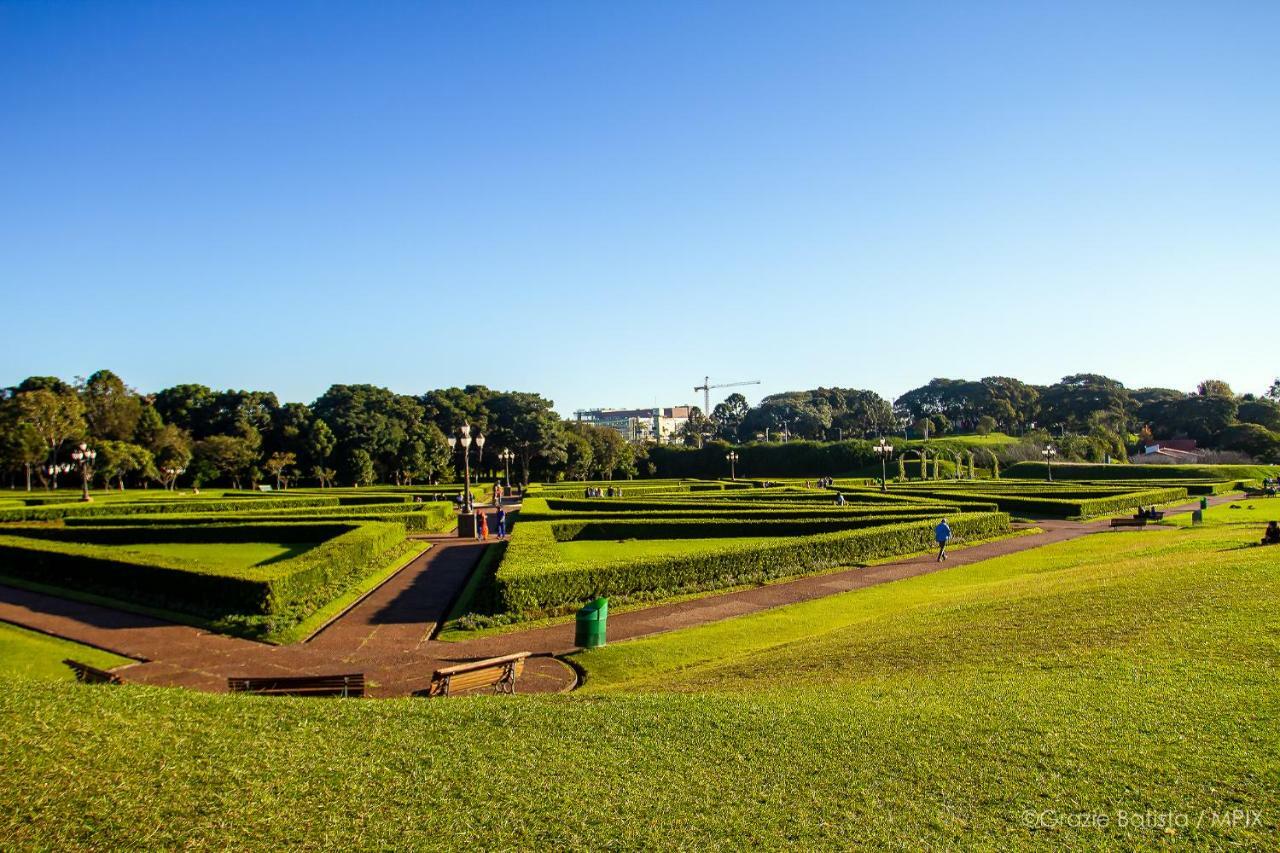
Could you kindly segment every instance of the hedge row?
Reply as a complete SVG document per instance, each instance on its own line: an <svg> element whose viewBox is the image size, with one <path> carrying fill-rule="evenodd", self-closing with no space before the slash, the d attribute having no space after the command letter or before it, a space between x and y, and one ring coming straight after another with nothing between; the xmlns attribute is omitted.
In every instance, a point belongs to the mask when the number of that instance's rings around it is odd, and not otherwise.
<svg viewBox="0 0 1280 853"><path fill-rule="evenodd" d="M696 519L665 519L643 518L601 520L587 519L552 522L553 534L557 541L648 539L700 539L719 538L803 536L932 519L935 523L943 516L936 512L916 512L887 515L849 515L845 517L819 517L807 516L785 519L735 519L720 517Z"/></svg>
<svg viewBox="0 0 1280 853"><path fill-rule="evenodd" d="M567 563L561 559L551 523L525 523L518 526L494 579L496 601L504 612L529 616L565 608L599 596L640 595L660 597L683 592L765 581L926 549L933 544L933 521L886 525L804 537L782 537L776 544L726 543L701 553L619 560L593 564ZM1008 532L1009 516L1003 513L959 515L950 521L956 537L980 538Z"/></svg>
<svg viewBox="0 0 1280 853"><path fill-rule="evenodd" d="M1250 480L1276 476L1280 471L1280 466L1256 465L1218 465L1116 464L1054 463L1052 469L1054 478L1064 480L1086 479L1097 480L1140 479L1163 480L1173 479L1230 480ZM1047 474L1045 462L1027 462L1015 463L1003 473L1007 477L1045 479Z"/></svg>
<svg viewBox="0 0 1280 853"><path fill-rule="evenodd" d="M456 510L450 502L431 502L420 504L393 504L364 508L325 507L296 510L275 510L255 513L178 515L141 515L67 518L64 523L69 527L79 528L83 526L152 526L258 524L298 521L365 521L386 520L402 523L408 532L441 532L452 528L456 523Z"/></svg>
<svg viewBox="0 0 1280 853"><path fill-rule="evenodd" d="M41 507L0 510L0 522L45 521L87 516L117 516L131 514L190 513L209 513L243 511L255 511L263 509L339 506L337 497L298 497L300 498L224 499L203 500L195 497L190 500L87 503L72 503Z"/></svg>
<svg viewBox="0 0 1280 853"><path fill-rule="evenodd" d="M948 492L945 497L952 499L961 498L971 498L988 501L996 504L1000 510L1030 517L1063 518L1084 518L1100 516L1135 508L1142 505L1157 505L1187 499L1187 490L1181 487L1143 490L1095 498L1063 498L1029 497L1001 494Z"/></svg>
<svg viewBox="0 0 1280 853"><path fill-rule="evenodd" d="M295 623L378 565L378 560L404 541L404 526L394 522L373 522L361 524L320 525L336 535L299 556L264 566L235 570L213 570L192 561L130 552L119 546L50 541L0 534L0 570L4 575L38 583L96 593L125 601L189 614L215 621L220 630L251 636L267 636ZM167 541L191 541L169 537Z"/></svg>

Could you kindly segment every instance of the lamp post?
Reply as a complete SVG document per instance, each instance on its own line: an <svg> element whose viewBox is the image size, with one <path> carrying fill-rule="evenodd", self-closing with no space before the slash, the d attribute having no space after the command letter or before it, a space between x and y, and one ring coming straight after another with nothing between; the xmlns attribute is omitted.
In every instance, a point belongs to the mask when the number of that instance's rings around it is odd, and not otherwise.
<svg viewBox="0 0 1280 853"><path fill-rule="evenodd" d="M1053 483L1051 461L1056 454L1056 450L1050 445L1046 445L1044 449L1041 452L1045 458L1047 469L1047 481Z"/></svg>
<svg viewBox="0 0 1280 853"><path fill-rule="evenodd" d="M58 488L57 481L57 475L60 473L66 473L72 471L72 466L66 463L60 464L55 463L48 466L45 469L51 479L52 488L56 490Z"/></svg>
<svg viewBox="0 0 1280 853"><path fill-rule="evenodd" d="M469 524L464 525L460 516L458 529L459 536L474 536L475 530L474 510L469 469L469 449L473 443L482 450L485 439L479 433L473 438L470 433L471 429L470 425L464 423L459 429L460 436L448 436L448 440L451 450L457 447L461 447L464 459L464 492L462 510L459 515L468 518Z"/></svg>
<svg viewBox="0 0 1280 853"><path fill-rule="evenodd" d="M510 463L515 457L514 452L509 449L505 449L499 452L498 457L504 464L505 474L505 488L510 489Z"/></svg>
<svg viewBox="0 0 1280 853"><path fill-rule="evenodd" d="M738 454L731 450L726 456L726 460L729 461L731 469L731 480L736 480L736 470L735 468L736 462L739 458Z"/></svg>
<svg viewBox="0 0 1280 853"><path fill-rule="evenodd" d="M96 457L96 451L88 447L85 443L81 443L71 454L73 460L79 465L82 479L82 502L88 502L93 501L89 494L89 484L92 473L92 465Z"/></svg>
<svg viewBox="0 0 1280 853"><path fill-rule="evenodd" d="M185 472L185 468L181 467L167 467L162 469L168 476L169 480L168 486L169 490L172 490L176 484L176 479Z"/></svg>
<svg viewBox="0 0 1280 853"><path fill-rule="evenodd" d="M882 492L887 492L887 460L892 454L894 449L892 445L887 443L882 437L877 445L872 446L873 451L881 458L882 466L882 471L881 488Z"/></svg>

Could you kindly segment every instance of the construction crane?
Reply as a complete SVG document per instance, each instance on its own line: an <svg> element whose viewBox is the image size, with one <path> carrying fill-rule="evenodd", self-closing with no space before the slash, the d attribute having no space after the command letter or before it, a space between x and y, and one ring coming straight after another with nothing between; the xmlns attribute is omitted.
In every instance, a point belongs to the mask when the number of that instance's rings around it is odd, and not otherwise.
<svg viewBox="0 0 1280 853"><path fill-rule="evenodd" d="M710 417L709 391L713 389L726 388L761 384L760 380L755 380L726 383L712 385L709 381L709 377L704 377L704 383L700 386L696 386L692 389L696 392L701 390L704 394L704 406L703 413L704 417Z"/></svg>

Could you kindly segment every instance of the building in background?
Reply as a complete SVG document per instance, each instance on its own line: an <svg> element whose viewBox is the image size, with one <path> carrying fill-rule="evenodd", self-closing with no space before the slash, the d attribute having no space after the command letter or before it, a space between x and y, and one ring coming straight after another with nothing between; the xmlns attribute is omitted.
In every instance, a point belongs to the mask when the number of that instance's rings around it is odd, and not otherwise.
<svg viewBox="0 0 1280 853"><path fill-rule="evenodd" d="M688 421L692 407L687 405L670 407L652 407L640 409L617 409L605 408L586 410L578 410L575 414L578 421L614 429L628 441L669 443L676 440L676 433Z"/></svg>

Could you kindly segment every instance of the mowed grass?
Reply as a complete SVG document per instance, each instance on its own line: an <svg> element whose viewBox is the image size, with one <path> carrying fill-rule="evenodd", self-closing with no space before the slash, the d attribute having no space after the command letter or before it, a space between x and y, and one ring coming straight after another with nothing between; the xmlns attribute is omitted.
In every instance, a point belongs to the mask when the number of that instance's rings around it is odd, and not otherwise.
<svg viewBox="0 0 1280 853"><path fill-rule="evenodd" d="M300 555L320 544L313 542L290 542L286 543L270 542L236 542L232 543L142 543L117 546L124 550L164 557L173 557L210 569L235 570L274 563Z"/></svg>
<svg viewBox="0 0 1280 853"><path fill-rule="evenodd" d="M1280 814L1280 618L1280 550L1247 547L1251 532L1229 528L1108 533L763 614L609 647L580 657L590 676L586 690L572 696L374 701L288 700L196 694L173 690L23 683L0 695L0 830L14 847L123 846L441 848L587 847L737 849L788 844L811 848L1127 849L1163 845L1274 849ZM1107 826L1078 826L1082 816L1106 816Z"/></svg>
<svg viewBox="0 0 1280 853"><path fill-rule="evenodd" d="M74 681L74 674L62 661L69 658L103 669L134 663L130 659L74 642L53 637L0 621L0 679L32 679L48 681Z"/></svg>
<svg viewBox="0 0 1280 853"><path fill-rule="evenodd" d="M721 538L594 540L571 541L558 543L556 547L564 560L571 562L597 562L611 560L700 553L717 549L727 544L740 545L758 545L775 543L779 540L775 537L734 537Z"/></svg>
<svg viewBox="0 0 1280 853"><path fill-rule="evenodd" d="M1228 503L1220 504L1203 511L1203 523L1208 526L1219 525L1251 525L1257 528L1257 535L1256 539L1260 541L1267 525L1271 521L1280 521L1280 498L1239 498ZM1172 521L1179 526L1191 526L1191 517L1188 513L1172 516Z"/></svg>

